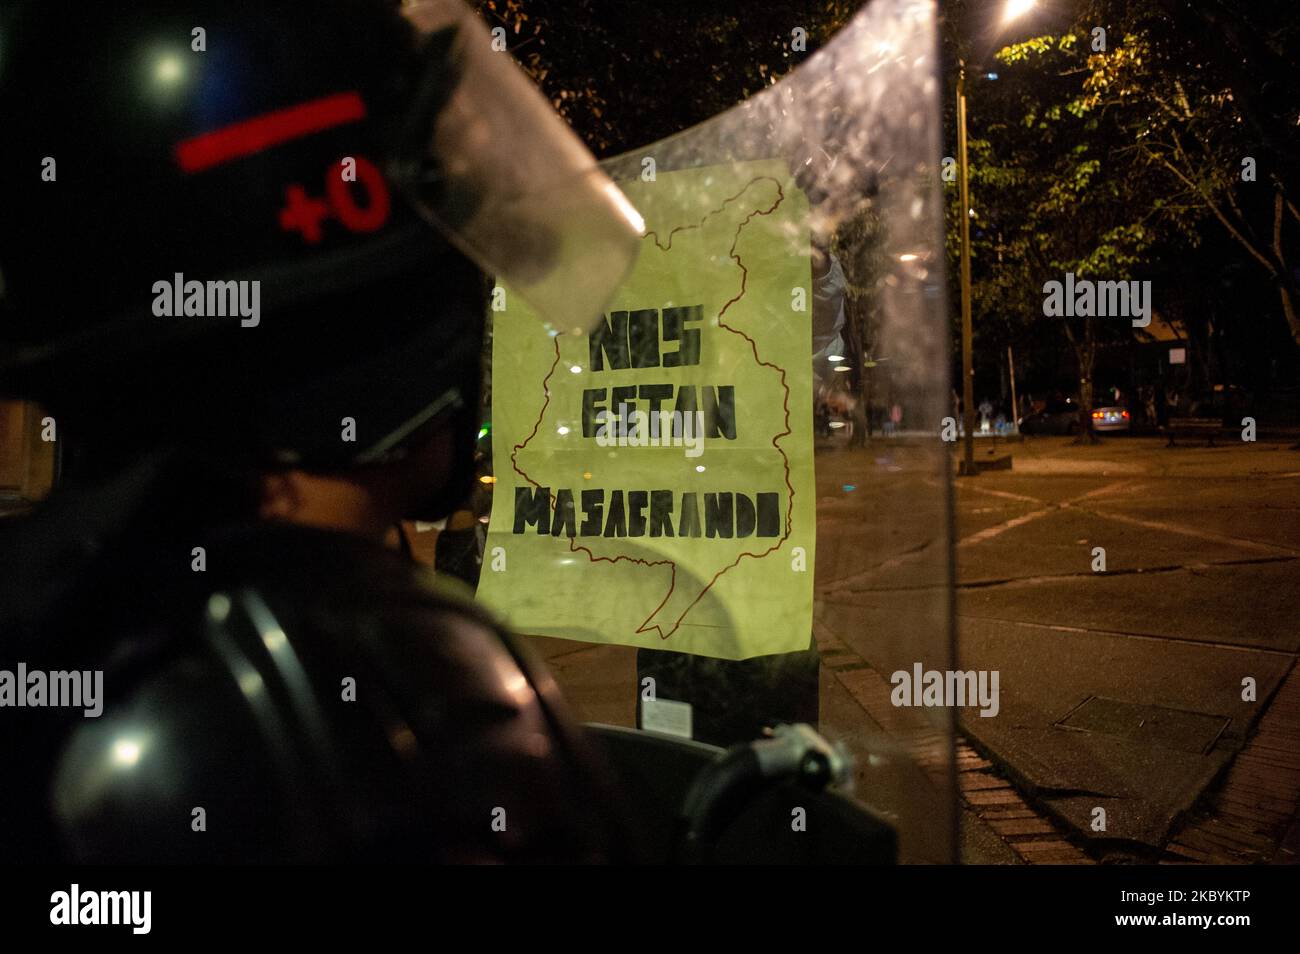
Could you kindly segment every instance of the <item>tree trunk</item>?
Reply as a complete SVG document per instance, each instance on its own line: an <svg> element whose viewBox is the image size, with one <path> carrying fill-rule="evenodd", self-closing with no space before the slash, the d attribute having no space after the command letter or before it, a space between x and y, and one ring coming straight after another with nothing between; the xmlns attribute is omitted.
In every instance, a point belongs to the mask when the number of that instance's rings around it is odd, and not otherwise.
<svg viewBox="0 0 1300 954"><path fill-rule="evenodd" d="M1286 280L1282 278L1279 282L1279 290L1283 311L1294 341L1300 348L1300 315L1298 315L1292 291Z"/></svg>
<svg viewBox="0 0 1300 954"><path fill-rule="evenodd" d="M1082 340L1078 340L1071 334L1070 339L1075 346L1080 382L1080 402L1078 432L1074 444L1099 444L1100 440L1091 428L1091 416L1094 385L1093 376L1096 348L1093 319L1085 318Z"/></svg>

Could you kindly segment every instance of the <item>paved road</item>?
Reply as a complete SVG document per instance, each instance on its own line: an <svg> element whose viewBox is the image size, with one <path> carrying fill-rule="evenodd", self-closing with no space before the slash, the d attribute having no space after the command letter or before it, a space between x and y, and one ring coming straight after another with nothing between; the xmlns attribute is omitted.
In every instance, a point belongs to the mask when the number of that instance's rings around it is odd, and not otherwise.
<svg viewBox="0 0 1300 954"><path fill-rule="evenodd" d="M1174 824L1232 761L1296 660L1300 634L1300 453L1281 443L1169 448L1159 439L1118 437L1087 448L1054 437L978 446L980 456L1013 455L1013 468L957 481L954 495L960 668L999 672L1001 705L995 718L961 711L962 732L1055 828L1096 854L1137 854L1165 845ZM935 754L944 734L943 716L933 712L892 713L886 700L889 674L920 661L929 669L951 663L941 624L949 568L942 545L948 514L934 446L905 440L853 450L820 446L817 456L818 524L815 629L825 660L822 684L822 728L858 755L860 791L872 792L877 808L899 820L907 860L941 860L943 798L957 789L957 779ZM630 724L636 688L632 650L544 639L540 645L583 718ZM1013 860L989 828L968 813L962 841L968 860ZM1105 570L1095 569L1097 547L1105 550ZM1243 682L1254 681L1254 698L1243 698Z"/></svg>
<svg viewBox="0 0 1300 954"><path fill-rule="evenodd" d="M1221 448L1166 448L1160 440L1117 439L1086 449L1058 440L1029 441L1013 450L1014 469L957 482L959 611L963 666L1001 668L1004 706L997 719L962 719L967 731L1043 801L1089 838L1162 845L1177 814L1187 809L1238 749L1300 650L1300 455L1281 444L1251 444ZM1106 831L1093 831L1095 809L1106 809ZM1092 569L1097 546L1105 549L1105 573ZM1254 679L1255 701L1243 700L1243 680Z"/></svg>

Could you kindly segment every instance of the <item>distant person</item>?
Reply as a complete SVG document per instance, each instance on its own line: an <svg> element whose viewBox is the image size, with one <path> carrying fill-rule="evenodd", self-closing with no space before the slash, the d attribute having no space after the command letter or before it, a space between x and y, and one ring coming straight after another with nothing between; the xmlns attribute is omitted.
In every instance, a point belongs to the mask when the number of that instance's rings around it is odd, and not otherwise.
<svg viewBox="0 0 1300 954"><path fill-rule="evenodd" d="M900 404L896 402L891 406L888 425L890 434L895 434L899 429L902 420L903 412Z"/></svg>
<svg viewBox="0 0 1300 954"><path fill-rule="evenodd" d="M830 436L832 429L830 426L831 420L831 413L826 403L822 401L817 404L815 416L816 431L818 435L825 437Z"/></svg>

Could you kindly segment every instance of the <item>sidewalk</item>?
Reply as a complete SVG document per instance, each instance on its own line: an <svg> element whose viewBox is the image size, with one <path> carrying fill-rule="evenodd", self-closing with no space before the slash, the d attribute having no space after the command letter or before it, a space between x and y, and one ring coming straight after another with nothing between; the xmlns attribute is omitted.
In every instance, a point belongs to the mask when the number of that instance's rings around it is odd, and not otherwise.
<svg viewBox="0 0 1300 954"><path fill-rule="evenodd" d="M1166 448L1159 438L1112 438L1097 446L1077 446L1064 439L1031 440L1016 453L1015 470L957 481L959 601L963 666L1002 670L1004 710L998 719L964 718L963 726L1036 803L1104 854L1151 860L1242 752L1300 649L1300 454L1279 443L1261 442L1233 447ZM1099 545L1106 553L1106 569L1096 573L1090 558ZM1244 698L1245 679L1253 680L1255 698ZM1268 794L1248 784L1260 806Z"/></svg>

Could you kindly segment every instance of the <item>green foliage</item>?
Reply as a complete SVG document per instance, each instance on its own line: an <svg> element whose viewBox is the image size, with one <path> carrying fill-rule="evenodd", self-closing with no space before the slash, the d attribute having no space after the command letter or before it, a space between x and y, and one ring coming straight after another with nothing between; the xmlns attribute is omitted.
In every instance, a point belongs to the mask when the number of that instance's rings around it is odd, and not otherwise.
<svg viewBox="0 0 1300 954"><path fill-rule="evenodd" d="M506 27L510 50L568 122L598 155L611 155L655 141L710 118L777 81L810 56L854 14L862 0L818 0L766 5L740 0L712 0L706 5L682 0L552 0L477 0L476 5L487 24ZM806 51L792 50L792 30L799 26L807 32Z"/></svg>
<svg viewBox="0 0 1300 954"><path fill-rule="evenodd" d="M1080 114L1100 117L1112 146L1112 177L1128 182L1150 180L1152 193L1143 222L1152 227L1151 243L1159 243L1161 223L1195 237L1197 228L1220 228L1238 244L1238 251L1276 283L1283 312L1295 341L1300 344L1300 323L1295 302L1300 292L1291 263L1300 252L1300 212L1294 199L1300 191L1300 98L1296 93L1296 63L1300 53L1300 21L1281 5L1263 4L1240 10L1236 5L1152 0L1138 5L1111 0L1089 0L1076 23L1107 23L1111 42L1104 51L1089 52L1079 76L1079 92L1071 107ZM1242 179L1242 158L1249 156L1257 162L1258 174L1255 182Z"/></svg>
<svg viewBox="0 0 1300 954"><path fill-rule="evenodd" d="M972 218L972 311L978 335L977 353L1000 353L1005 343L1056 339L1061 347L1073 346L1081 380L1089 380L1097 344L1106 340L1128 340L1133 332L1127 323L1081 318L1045 318L1042 313L1044 282L1062 279L1065 273L1102 280L1138 280L1148 277L1153 256L1184 241L1196 218L1185 203L1173 201L1164 175L1134 163L1124 116L1099 95L1101 62L1132 66L1146 55L1135 36L1112 37L1109 55L1092 52L1089 23L1082 22L1063 32L1035 36L1006 45L996 53L999 80L968 79L969 150ZM956 184L949 186L948 242L954 301L958 300L960 210ZM1123 96L1135 93L1121 82Z"/></svg>

